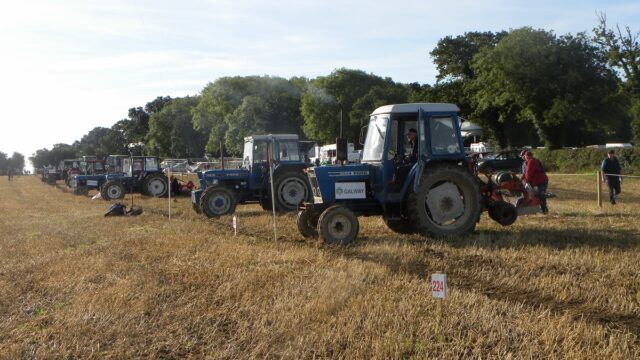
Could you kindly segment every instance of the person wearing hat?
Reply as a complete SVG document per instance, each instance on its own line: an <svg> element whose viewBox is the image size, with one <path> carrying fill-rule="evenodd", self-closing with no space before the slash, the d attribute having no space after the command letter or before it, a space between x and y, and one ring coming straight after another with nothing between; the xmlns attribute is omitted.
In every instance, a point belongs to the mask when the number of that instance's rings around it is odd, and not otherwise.
<svg viewBox="0 0 640 360"><path fill-rule="evenodd" d="M622 177L620 176L621 172L621 167L618 160L615 155L615 150L609 150L607 154L607 158L604 159L601 164L601 173L602 181L606 183L609 189L609 199L611 204L614 205L616 204L616 197L621 193L621 187Z"/></svg>
<svg viewBox="0 0 640 360"><path fill-rule="evenodd" d="M411 128L407 131L407 135L406 133L408 143L411 147L411 151L408 157L410 163L413 163L417 161L418 153L418 143L417 132L415 128Z"/></svg>
<svg viewBox="0 0 640 360"><path fill-rule="evenodd" d="M548 185L548 178L544 169L540 161L532 156L531 151L527 150L524 155L526 162L526 169L522 179L531 186L537 189L537 194L540 200L540 208L543 214L547 214L548 210L546 200L546 192Z"/></svg>

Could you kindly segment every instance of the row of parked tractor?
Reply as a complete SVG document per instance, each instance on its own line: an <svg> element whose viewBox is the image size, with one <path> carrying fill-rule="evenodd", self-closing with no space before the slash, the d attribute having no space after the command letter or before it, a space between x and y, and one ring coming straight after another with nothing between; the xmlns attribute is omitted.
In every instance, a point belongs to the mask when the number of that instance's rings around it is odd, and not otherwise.
<svg viewBox="0 0 640 360"><path fill-rule="evenodd" d="M42 170L42 181L52 185L61 179L77 195L88 195L90 190L97 190L105 200L115 200L122 199L126 193L133 192L141 193L145 195L160 197L164 196L168 193L169 185L167 178L160 166L160 161L159 157L147 156L111 155L104 159L99 159L95 156L86 156L76 159L63 160L57 168L46 168Z"/></svg>
<svg viewBox="0 0 640 360"><path fill-rule="evenodd" d="M239 204L258 203L263 209L281 212L296 212L299 232L306 237L320 237L328 243L347 244L355 239L359 231L358 216L381 216L392 231L404 234L419 234L435 237L464 235L473 231L485 209L490 218L505 226L514 223L518 216L538 212L540 200L513 171L497 171L478 165L477 157L465 155L456 105L437 103L415 103L382 106L370 115L368 125L363 128L360 144L364 145L360 163L349 164L347 139L337 139L337 163L312 167L300 149L299 137L293 134L257 135L246 137L241 165L231 168L198 172L198 187L190 192L193 211L211 218L233 213ZM97 160L82 159L79 172L93 164L94 173L48 173L42 180L50 182L63 177L77 194L86 194L93 189L98 190L105 200L121 199L126 192L134 191L153 196L165 196L169 188L167 179L160 166L160 160L155 157L110 156L102 163L103 173L95 173L100 167Z"/></svg>

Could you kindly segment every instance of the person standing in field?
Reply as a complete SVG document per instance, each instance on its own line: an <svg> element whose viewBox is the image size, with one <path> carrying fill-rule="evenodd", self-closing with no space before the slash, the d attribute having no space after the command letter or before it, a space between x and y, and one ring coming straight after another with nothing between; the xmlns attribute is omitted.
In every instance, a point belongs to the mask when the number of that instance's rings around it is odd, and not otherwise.
<svg viewBox="0 0 640 360"><path fill-rule="evenodd" d="M601 164L601 173L602 181L606 183L609 189L609 199L611 204L614 205L616 204L616 197L621 193L621 189L622 177L620 176L621 172L621 167L618 160L615 155L615 150L609 150L607 154L607 158L604 159Z"/></svg>
<svg viewBox="0 0 640 360"><path fill-rule="evenodd" d="M522 178L528 184L536 189L536 194L540 200L540 208L543 214L548 214L548 209L546 199L546 193L548 185L548 178L544 169L540 161L532 156L531 151L527 150L524 155L526 163L526 167L525 172Z"/></svg>

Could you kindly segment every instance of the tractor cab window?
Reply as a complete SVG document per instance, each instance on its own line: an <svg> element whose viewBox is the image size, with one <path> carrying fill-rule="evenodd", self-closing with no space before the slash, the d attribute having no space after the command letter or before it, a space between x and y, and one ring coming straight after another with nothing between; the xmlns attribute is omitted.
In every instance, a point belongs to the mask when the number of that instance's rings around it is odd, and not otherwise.
<svg viewBox="0 0 640 360"><path fill-rule="evenodd" d="M108 159L107 157L106 169L107 169L111 172L122 172L123 170L122 165L124 158L122 157L109 157Z"/></svg>
<svg viewBox="0 0 640 360"><path fill-rule="evenodd" d="M244 144L243 157L242 168L248 170L249 170L253 161L253 148L254 144L251 142L247 142Z"/></svg>
<svg viewBox="0 0 640 360"><path fill-rule="evenodd" d="M253 157L254 164L257 164L267 162L268 146L267 142L262 141L260 142L254 142L253 145Z"/></svg>
<svg viewBox="0 0 640 360"><path fill-rule="evenodd" d="M298 144L297 141L283 141L278 144L279 152L278 159L282 161L300 161L300 156L298 148Z"/></svg>
<svg viewBox="0 0 640 360"><path fill-rule="evenodd" d="M142 171L143 169L143 163L141 159L135 159L133 162L133 171Z"/></svg>
<svg viewBox="0 0 640 360"><path fill-rule="evenodd" d="M159 171L157 159L155 158L145 158L145 170L148 171Z"/></svg>
<svg viewBox="0 0 640 360"><path fill-rule="evenodd" d="M122 171L126 173L128 177L131 177L132 175L132 160L129 158L124 158L122 162Z"/></svg>
<svg viewBox="0 0 640 360"><path fill-rule="evenodd" d="M431 148L432 154L437 155L442 155L457 154L461 152L458 139L457 133L454 122L456 120L449 116L443 117L434 117L430 118L429 125Z"/></svg>
<svg viewBox="0 0 640 360"><path fill-rule="evenodd" d="M370 122L367 131L362 158L362 162L373 161L381 161L383 154L385 141L389 119L389 115L375 115L370 118Z"/></svg>
<svg viewBox="0 0 640 360"><path fill-rule="evenodd" d="M391 123L391 127L389 133L390 137L390 141L389 150L387 156L387 160L392 160L398 155L400 150L398 146L399 142L398 143L399 125L397 119L394 119Z"/></svg>

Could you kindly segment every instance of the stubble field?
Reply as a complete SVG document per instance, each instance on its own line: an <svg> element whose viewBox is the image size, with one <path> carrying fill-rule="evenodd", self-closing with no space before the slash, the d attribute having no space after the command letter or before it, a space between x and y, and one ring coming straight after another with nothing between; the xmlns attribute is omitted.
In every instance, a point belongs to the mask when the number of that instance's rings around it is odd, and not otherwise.
<svg viewBox="0 0 640 360"><path fill-rule="evenodd" d="M297 232L294 214L278 215L278 242L273 239L271 216L254 205L238 206L239 232L234 237L230 217L209 220L192 212L189 197L177 198L169 221L167 199L134 197L135 204L145 210L140 217L103 218L109 203L78 196L40 182L36 177L16 177L12 183L0 178L0 358L184 358L460 358L640 358L640 186L640 181L626 180L617 206L596 207L595 176L551 176L550 190L559 196L549 201L550 214L522 217L511 227L501 227L484 215L474 234L463 238L439 240L397 235L388 230L380 218L361 218L359 239L349 247L328 247L317 241L303 239ZM444 302L431 299L430 275L438 270L447 274L451 293Z"/></svg>

